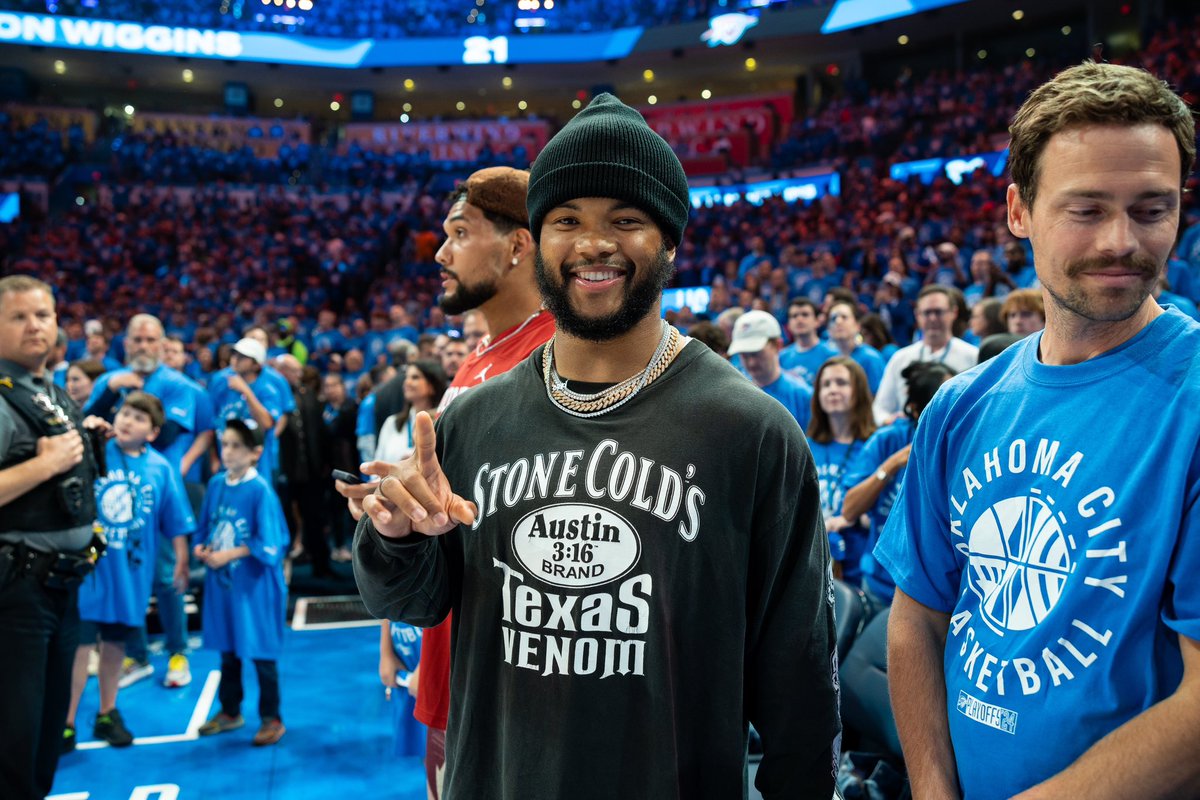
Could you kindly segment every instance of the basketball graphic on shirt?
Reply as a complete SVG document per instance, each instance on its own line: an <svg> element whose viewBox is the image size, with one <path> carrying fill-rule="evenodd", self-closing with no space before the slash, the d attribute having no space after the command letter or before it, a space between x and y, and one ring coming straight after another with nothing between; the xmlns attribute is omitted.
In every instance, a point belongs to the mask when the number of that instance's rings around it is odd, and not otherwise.
<svg viewBox="0 0 1200 800"><path fill-rule="evenodd" d="M125 483L118 483L114 482L100 488L98 505L102 519L106 522L118 525L128 524L133 519L133 499L128 487Z"/></svg>
<svg viewBox="0 0 1200 800"><path fill-rule="evenodd" d="M231 549L237 545L237 531L234 524L229 520L221 520L215 527L212 534L210 542L210 546L213 551L219 551Z"/></svg>
<svg viewBox="0 0 1200 800"><path fill-rule="evenodd" d="M128 533L142 528L153 507L153 485L142 483L138 475L118 472L97 480L95 490L98 522L103 526L109 544L117 548L121 547Z"/></svg>
<svg viewBox="0 0 1200 800"><path fill-rule="evenodd" d="M1066 582L1073 568L1070 541L1061 526L1059 517L1045 498L1025 495L1000 501L983 513L971 528L968 545L970 586L979 597L981 614L987 624L1001 636L1006 631L1022 631L1034 628L1050 613L1060 599Z"/></svg>

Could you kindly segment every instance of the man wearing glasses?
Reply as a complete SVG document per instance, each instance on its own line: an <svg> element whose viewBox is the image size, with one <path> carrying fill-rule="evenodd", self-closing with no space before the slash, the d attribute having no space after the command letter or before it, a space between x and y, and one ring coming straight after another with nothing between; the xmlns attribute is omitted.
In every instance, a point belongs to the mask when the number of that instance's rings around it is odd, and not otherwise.
<svg viewBox="0 0 1200 800"><path fill-rule="evenodd" d="M916 318L921 337L914 343L897 351L888 363L873 404L874 415L878 424L885 425L892 423L901 415L907 400L907 392L900 373L910 364L919 361L933 361L945 364L957 373L977 364L978 349L953 335L953 325L957 316L957 307L950 288L932 283L919 292L916 307Z"/></svg>

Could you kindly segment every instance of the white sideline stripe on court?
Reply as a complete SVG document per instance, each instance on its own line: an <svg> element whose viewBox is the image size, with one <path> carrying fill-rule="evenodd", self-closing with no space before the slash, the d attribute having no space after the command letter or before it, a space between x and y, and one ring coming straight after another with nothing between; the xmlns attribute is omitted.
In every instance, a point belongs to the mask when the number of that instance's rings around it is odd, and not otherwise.
<svg viewBox="0 0 1200 800"><path fill-rule="evenodd" d="M133 745L153 745L191 741L199 738L198 729L207 719L217 692L220 680L220 670L212 670L208 674L200 696L194 709L186 733L134 738ZM106 741L90 741L78 743L76 750L92 750L111 747ZM54 798L54 800L88 800L89 796L86 792L79 795L65 795Z"/></svg>
<svg viewBox="0 0 1200 800"><path fill-rule="evenodd" d="M85 791L86 792L67 793L47 796L45 800L90 800L90 793Z"/></svg>
<svg viewBox="0 0 1200 800"><path fill-rule="evenodd" d="M187 733L190 738L198 738L198 729L207 719L218 690L221 675L220 670L212 670L208 674L203 688L187 727Z"/></svg>

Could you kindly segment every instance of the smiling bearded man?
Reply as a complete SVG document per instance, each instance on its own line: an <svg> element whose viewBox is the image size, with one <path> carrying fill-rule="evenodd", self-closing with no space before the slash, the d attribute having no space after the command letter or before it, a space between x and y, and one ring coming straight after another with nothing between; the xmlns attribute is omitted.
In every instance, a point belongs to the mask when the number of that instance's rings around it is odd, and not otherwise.
<svg viewBox="0 0 1200 800"><path fill-rule="evenodd" d="M833 792L839 737L830 565L814 464L801 430L787 412L705 347L681 336L661 319L661 295L688 217L688 185L678 158L637 112L607 94L598 97L551 140L531 169L528 199L530 230L539 246L539 286L559 325L554 339L512 370L458 398L434 426L424 413L415 422L416 453L383 470L355 538L355 570L364 602L375 614L427 626L455 612L446 796L529 800L592 797L722 799L743 796L748 724L761 732L765 753L755 782L765 798L829 798Z"/></svg>

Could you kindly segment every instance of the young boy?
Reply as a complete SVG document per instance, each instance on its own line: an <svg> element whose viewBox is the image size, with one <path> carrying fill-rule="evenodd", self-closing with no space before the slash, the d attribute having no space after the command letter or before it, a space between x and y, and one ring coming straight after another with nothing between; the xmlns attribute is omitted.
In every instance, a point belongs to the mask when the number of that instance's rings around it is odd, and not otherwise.
<svg viewBox="0 0 1200 800"><path fill-rule="evenodd" d="M75 714L87 679L88 654L100 637L100 704L93 728L93 735L115 747L132 745L133 737L115 706L126 637L131 629L143 625L151 589L160 537L171 537L175 553L174 582L180 591L186 589L188 577L188 536L195 530L195 521L180 475L160 453L148 447L164 425L164 410L159 398L141 391L129 393L115 417L112 437L106 445L106 474L95 481L97 519L107 538L109 551L79 588L79 606L82 622L80 639L73 670L72 693L64 735L63 750L75 749Z"/></svg>
<svg viewBox="0 0 1200 800"><path fill-rule="evenodd" d="M240 710L243 695L241 658L254 661L260 689L259 710L262 724L252 741L257 746L276 744L286 731L280 717L277 660L282 650L286 599L282 564L289 537L280 502L271 487L255 468L263 453L263 431L248 420L230 419L220 437L221 459L226 470L210 480L200 515L195 554L207 567L202 615L204 646L221 651L221 678L218 691L221 710L198 729L201 736L231 731L245 725Z"/></svg>

